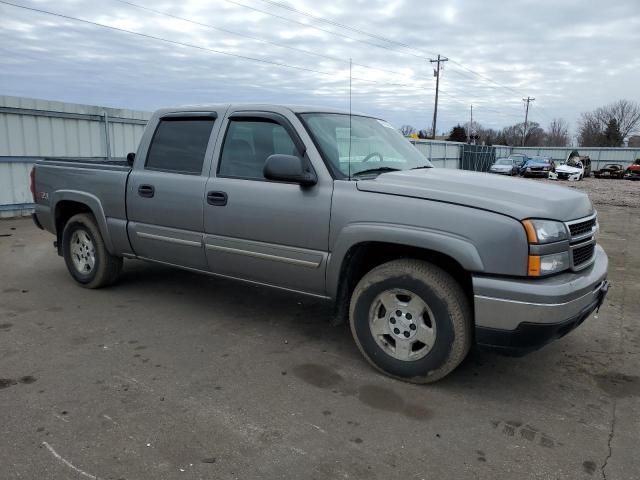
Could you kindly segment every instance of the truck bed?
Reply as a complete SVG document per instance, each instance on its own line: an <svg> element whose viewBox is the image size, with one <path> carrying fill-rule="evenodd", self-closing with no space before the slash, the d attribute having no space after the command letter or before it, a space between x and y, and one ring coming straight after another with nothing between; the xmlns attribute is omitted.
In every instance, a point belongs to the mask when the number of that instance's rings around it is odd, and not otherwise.
<svg viewBox="0 0 640 480"><path fill-rule="evenodd" d="M39 198L35 208L37 216L44 229L56 234L55 218L57 209L65 202L78 202L87 205L92 209L101 228L109 229L108 224L118 225L121 229L126 227L126 185L131 168L124 159L105 160L99 159L45 158L35 164L35 195Z"/></svg>

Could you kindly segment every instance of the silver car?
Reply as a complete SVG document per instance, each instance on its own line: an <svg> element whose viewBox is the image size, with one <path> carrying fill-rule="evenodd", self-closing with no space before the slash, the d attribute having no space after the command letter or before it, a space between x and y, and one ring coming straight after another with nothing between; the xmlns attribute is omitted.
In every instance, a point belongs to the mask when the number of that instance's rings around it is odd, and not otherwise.
<svg viewBox="0 0 640 480"><path fill-rule="evenodd" d="M513 176L518 174L519 169L523 162L524 161L522 157L510 157L506 158L501 158L497 159L495 163L490 167L489 172L492 173L507 175Z"/></svg>

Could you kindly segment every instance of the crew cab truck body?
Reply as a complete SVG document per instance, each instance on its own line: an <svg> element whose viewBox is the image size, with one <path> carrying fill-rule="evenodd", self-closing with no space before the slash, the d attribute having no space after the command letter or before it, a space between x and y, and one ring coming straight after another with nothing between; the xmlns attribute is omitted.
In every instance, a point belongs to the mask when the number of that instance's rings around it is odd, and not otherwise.
<svg viewBox="0 0 640 480"><path fill-rule="evenodd" d="M607 290L607 255L596 242L597 218L588 196L572 189L485 174L432 168L413 146L383 120L326 109L264 105L219 105L158 110L151 118L131 163L84 163L48 160L37 164L32 176L36 223L56 235L56 244L72 276L82 285L93 289L115 282L124 258L145 260L298 292L335 301L337 320L348 319L357 345L372 365L391 376L412 382L430 382L445 376L463 360L472 343L514 354L529 352L577 327L600 304Z"/></svg>

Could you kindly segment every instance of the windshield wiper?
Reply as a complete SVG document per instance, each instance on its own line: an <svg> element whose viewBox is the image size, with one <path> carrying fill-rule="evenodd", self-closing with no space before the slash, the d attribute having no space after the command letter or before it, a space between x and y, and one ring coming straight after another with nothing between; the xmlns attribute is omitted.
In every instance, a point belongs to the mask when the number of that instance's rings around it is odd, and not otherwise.
<svg viewBox="0 0 640 480"><path fill-rule="evenodd" d="M394 171L400 171L400 169L391 167L376 167L378 168L374 168L363 170L353 174L352 177L361 176L359 175L365 174L384 173Z"/></svg>
<svg viewBox="0 0 640 480"><path fill-rule="evenodd" d="M429 165L421 165L423 166L419 166L411 168L410 170L423 169L435 168L433 166Z"/></svg>

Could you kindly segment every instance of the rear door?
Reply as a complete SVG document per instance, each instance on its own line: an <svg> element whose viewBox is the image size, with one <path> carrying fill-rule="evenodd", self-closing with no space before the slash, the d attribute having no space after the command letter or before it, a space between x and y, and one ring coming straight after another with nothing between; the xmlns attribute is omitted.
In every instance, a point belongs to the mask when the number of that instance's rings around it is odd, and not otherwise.
<svg viewBox="0 0 640 480"><path fill-rule="evenodd" d="M203 243L203 213L204 193L215 139L218 129L218 117L224 115L224 111L215 112L172 112L161 115L151 138L146 139L146 145L142 144L139 153L142 157L136 160L128 182L127 197L128 232L130 241L136 255L146 258L176 265L206 270L207 266Z"/></svg>

